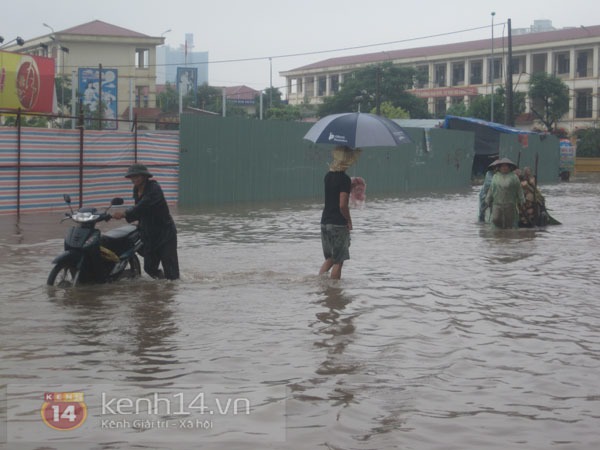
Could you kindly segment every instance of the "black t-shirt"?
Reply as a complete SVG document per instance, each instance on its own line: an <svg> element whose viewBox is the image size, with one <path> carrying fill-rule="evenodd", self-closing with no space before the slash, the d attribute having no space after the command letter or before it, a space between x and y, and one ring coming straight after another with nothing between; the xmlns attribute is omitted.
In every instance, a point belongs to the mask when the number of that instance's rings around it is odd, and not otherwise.
<svg viewBox="0 0 600 450"><path fill-rule="evenodd" d="M325 195L325 203L320 224L348 225L345 217L341 214L339 206L340 202L340 193L345 192L349 194L351 189L351 178L344 172L331 172L331 171L326 174L324 179Z"/></svg>

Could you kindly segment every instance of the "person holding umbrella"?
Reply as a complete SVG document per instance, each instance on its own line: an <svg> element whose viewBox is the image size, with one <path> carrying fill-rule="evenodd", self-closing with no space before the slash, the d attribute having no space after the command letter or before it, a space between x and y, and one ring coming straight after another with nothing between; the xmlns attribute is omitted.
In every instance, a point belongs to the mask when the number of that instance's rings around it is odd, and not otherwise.
<svg viewBox="0 0 600 450"><path fill-rule="evenodd" d="M412 142L411 138L399 124L385 117L367 113L351 112L328 115L320 119L309 129L303 138L316 144L334 144L333 157L329 172L325 175L325 202L321 222L321 236L325 260L318 274L324 274L331 270L331 278L340 280L343 262L349 258L350 232L352 225L349 208L349 200L351 189L351 179L345 172L357 159L360 154L360 147L395 147Z"/></svg>
<svg viewBox="0 0 600 450"><path fill-rule="evenodd" d="M360 149L354 150L347 146L336 146L332 153L333 159L329 171L324 178L324 206L321 218L321 241L325 260L320 268L319 275L323 275L331 270L331 279L340 279L344 261L349 259L350 233L352 229L352 222L349 207L349 200L351 188L351 179L345 172L358 158L360 154Z"/></svg>

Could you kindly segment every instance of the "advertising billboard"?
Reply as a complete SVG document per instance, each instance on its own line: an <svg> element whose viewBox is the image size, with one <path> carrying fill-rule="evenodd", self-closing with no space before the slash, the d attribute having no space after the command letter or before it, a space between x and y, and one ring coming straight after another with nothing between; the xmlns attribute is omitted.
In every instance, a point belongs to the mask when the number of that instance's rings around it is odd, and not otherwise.
<svg viewBox="0 0 600 450"><path fill-rule="evenodd" d="M197 92L197 75L198 69L190 67L177 67L177 91L181 94L182 98L191 93L195 96Z"/></svg>
<svg viewBox="0 0 600 450"><path fill-rule="evenodd" d="M54 60L50 58L0 51L0 109L20 109L31 112L48 113L53 113L53 101L55 93L55 86L54 81L55 75Z"/></svg>
<svg viewBox="0 0 600 450"><path fill-rule="evenodd" d="M118 97L118 73L117 69L102 69L101 76L98 68L80 68L78 73L79 93L83 108L83 112L87 127L98 128L98 120L102 118L101 129L117 129ZM102 84L101 89L100 87L100 81Z"/></svg>

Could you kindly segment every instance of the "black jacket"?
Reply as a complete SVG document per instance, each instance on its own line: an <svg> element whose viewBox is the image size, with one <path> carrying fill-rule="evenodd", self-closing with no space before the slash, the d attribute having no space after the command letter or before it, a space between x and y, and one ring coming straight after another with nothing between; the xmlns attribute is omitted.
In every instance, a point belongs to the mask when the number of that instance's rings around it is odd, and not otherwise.
<svg viewBox="0 0 600 450"><path fill-rule="evenodd" d="M140 197L135 187L133 191L133 196L136 204L125 212L125 217L128 222L138 221L142 240L144 244L144 251L152 251L158 249L167 242L176 238L176 228L160 185L156 181L148 179L146 182L143 193Z"/></svg>

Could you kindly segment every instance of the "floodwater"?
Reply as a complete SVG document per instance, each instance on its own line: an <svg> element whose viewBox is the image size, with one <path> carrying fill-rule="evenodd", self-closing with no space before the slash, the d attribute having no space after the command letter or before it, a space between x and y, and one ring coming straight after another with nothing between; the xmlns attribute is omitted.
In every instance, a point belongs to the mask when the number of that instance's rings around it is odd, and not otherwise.
<svg viewBox="0 0 600 450"><path fill-rule="evenodd" d="M318 224L321 205L317 202L231 206L193 211L173 211L178 227L182 280L175 282L142 279L67 290L45 288L52 258L60 252L67 223L59 224L61 213L0 218L0 279L2 283L0 327L0 378L8 423L0 428L7 449L193 449L431 449L456 450L557 449L600 449L600 329L598 220L600 177L579 176L566 183L542 186L551 214L563 224L542 230L493 230L476 222L478 187L462 191L376 198L368 195L364 207L353 209L351 256L338 283L315 275L322 261ZM80 427L60 432L41 421L45 392L83 393L88 415ZM81 409L72 415L54 399L45 405L60 414L61 424L81 423ZM139 399L160 399L160 410Z"/></svg>

